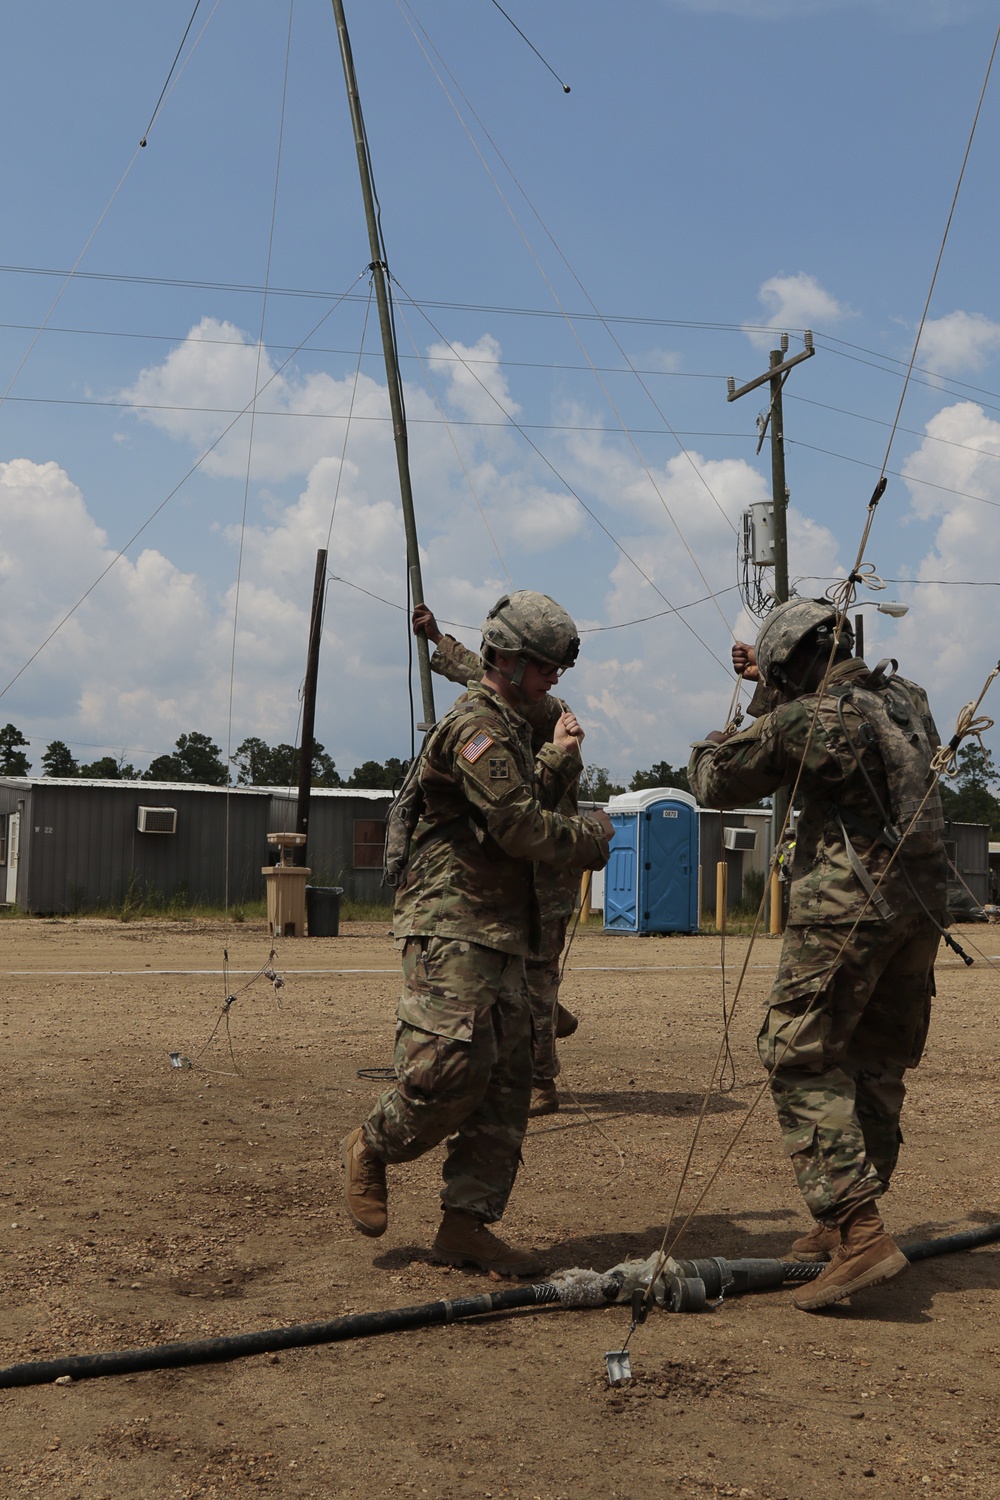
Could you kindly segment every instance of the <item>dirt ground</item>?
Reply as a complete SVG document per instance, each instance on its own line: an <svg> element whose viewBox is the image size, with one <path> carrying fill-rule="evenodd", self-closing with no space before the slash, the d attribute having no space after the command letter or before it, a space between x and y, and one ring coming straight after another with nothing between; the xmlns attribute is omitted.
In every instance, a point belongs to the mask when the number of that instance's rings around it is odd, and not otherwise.
<svg viewBox="0 0 1000 1500"><path fill-rule="evenodd" d="M904 1277L817 1316L796 1311L787 1289L735 1299L695 1315L654 1312L632 1338L633 1384L610 1389L602 1356L627 1334L627 1310L538 1311L186 1369L0 1391L0 1495L55 1497L482 1497L486 1500L636 1500L650 1496L807 1500L892 1494L1000 1497L1000 1247L915 1264ZM56 920L5 922L0 1053L6 1110L0 1181L0 1363L239 1332L498 1289L486 1277L431 1265L440 1153L390 1171L390 1230L379 1242L352 1233L342 1205L338 1142L380 1090L357 1071L389 1064L399 975L395 951L383 926L349 926L340 938L281 942L281 991L252 973L267 963L269 942L262 928ZM719 938L610 938L590 927L576 936L563 995L582 1023L563 1049L564 1109L531 1124L504 1234L545 1248L554 1266L607 1266L658 1248L719 1039L722 995ZM950 957L939 966L937 1015L923 1066L911 1076L904 1154L885 1217L904 1242L1000 1220L996 972L983 960L969 970ZM684 1255L776 1256L805 1224L766 1096L746 1122L761 1078L753 1042L778 943L759 940L731 1034L736 1086L711 1098L684 1202L690 1203L742 1123L746 1129L677 1252ZM1000 958L1000 931L964 929L985 954ZM725 972L734 979L746 940L728 940ZM193 1069L171 1067L171 1051L195 1061Z"/></svg>

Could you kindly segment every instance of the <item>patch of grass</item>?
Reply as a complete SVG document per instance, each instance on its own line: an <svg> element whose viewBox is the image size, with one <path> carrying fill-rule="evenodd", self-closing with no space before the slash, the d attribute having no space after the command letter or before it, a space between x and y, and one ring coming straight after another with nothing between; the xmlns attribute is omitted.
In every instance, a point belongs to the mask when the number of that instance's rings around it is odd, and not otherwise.
<svg viewBox="0 0 1000 1500"><path fill-rule="evenodd" d="M384 921L387 926L391 924L393 909L392 903L384 903L353 901L342 901L340 913L341 921L360 921L375 922Z"/></svg>

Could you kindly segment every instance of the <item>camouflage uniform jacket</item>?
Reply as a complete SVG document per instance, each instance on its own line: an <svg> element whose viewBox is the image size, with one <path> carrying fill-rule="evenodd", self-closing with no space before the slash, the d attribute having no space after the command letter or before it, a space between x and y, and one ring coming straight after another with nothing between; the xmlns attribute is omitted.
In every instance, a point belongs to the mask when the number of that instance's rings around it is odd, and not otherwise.
<svg viewBox="0 0 1000 1500"><path fill-rule="evenodd" d="M799 794L804 805L797 826L792 866L788 926L841 925L882 921L853 868L840 826L841 820L861 865L895 915L900 916L922 910L918 897L937 915L944 911L946 864L943 843L938 853L906 857L905 844L890 865L892 851L880 836L882 819L839 723L837 695L829 691L820 698L815 693L785 702L721 745L704 742L695 745L689 766L690 786L702 805L721 808L740 806L785 786L791 787L802 766ZM885 769L878 747L865 742L863 716L847 697L843 703L844 721L884 808L890 805ZM828 688L853 684L863 688L871 675L863 660L856 658L837 664L830 673ZM893 681L904 689L935 747L940 743L923 688L897 677ZM811 745L806 746L818 702L818 711Z"/></svg>
<svg viewBox="0 0 1000 1500"><path fill-rule="evenodd" d="M578 816L578 775L566 780L565 757L551 742L555 726L566 705L553 695L547 695L539 704L525 704L519 711L530 725L540 800L544 807L570 817ZM567 925L579 897L579 872L538 863L535 872L535 887L539 908L542 937L537 957L554 958L561 954ZM452 681L467 684L481 679L484 668L481 657L450 635L443 635L431 659L432 670Z"/></svg>
<svg viewBox="0 0 1000 1500"><path fill-rule="evenodd" d="M411 855L404 882L397 891L394 925L395 937L435 935L466 940L523 957L537 957L540 940L539 910L534 887L534 861L576 871L604 867L609 846L595 821L548 811L539 802L529 727L523 717L480 681L435 726L423 751L419 779L426 803L411 842ZM577 756L552 748L556 780L576 775Z"/></svg>

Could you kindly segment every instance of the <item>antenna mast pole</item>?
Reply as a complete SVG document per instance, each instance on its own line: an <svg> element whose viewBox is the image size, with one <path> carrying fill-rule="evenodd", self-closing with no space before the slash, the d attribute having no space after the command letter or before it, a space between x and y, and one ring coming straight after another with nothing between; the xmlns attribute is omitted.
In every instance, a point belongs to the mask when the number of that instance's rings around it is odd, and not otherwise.
<svg viewBox="0 0 1000 1500"><path fill-rule="evenodd" d="M394 325L391 311L388 268L378 221L372 169L346 20L342 0L332 0L345 76L350 111L355 140L372 260L369 268L373 277L384 355L406 540L407 564L413 604L424 602L408 457L408 443L401 382L396 354ZM428 642L424 634L417 635L417 650L424 720L418 727L427 730L436 722Z"/></svg>

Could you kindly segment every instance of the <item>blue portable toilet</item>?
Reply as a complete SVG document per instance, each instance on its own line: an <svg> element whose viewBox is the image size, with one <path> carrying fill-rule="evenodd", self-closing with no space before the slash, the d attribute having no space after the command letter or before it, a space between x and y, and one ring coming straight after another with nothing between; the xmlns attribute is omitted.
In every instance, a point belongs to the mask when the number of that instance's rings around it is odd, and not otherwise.
<svg viewBox="0 0 1000 1500"><path fill-rule="evenodd" d="M699 912L699 833L697 800L690 794L675 788L656 788L622 794L609 799L607 811L614 828L609 862L605 871L605 930L639 933L697 932Z"/></svg>

